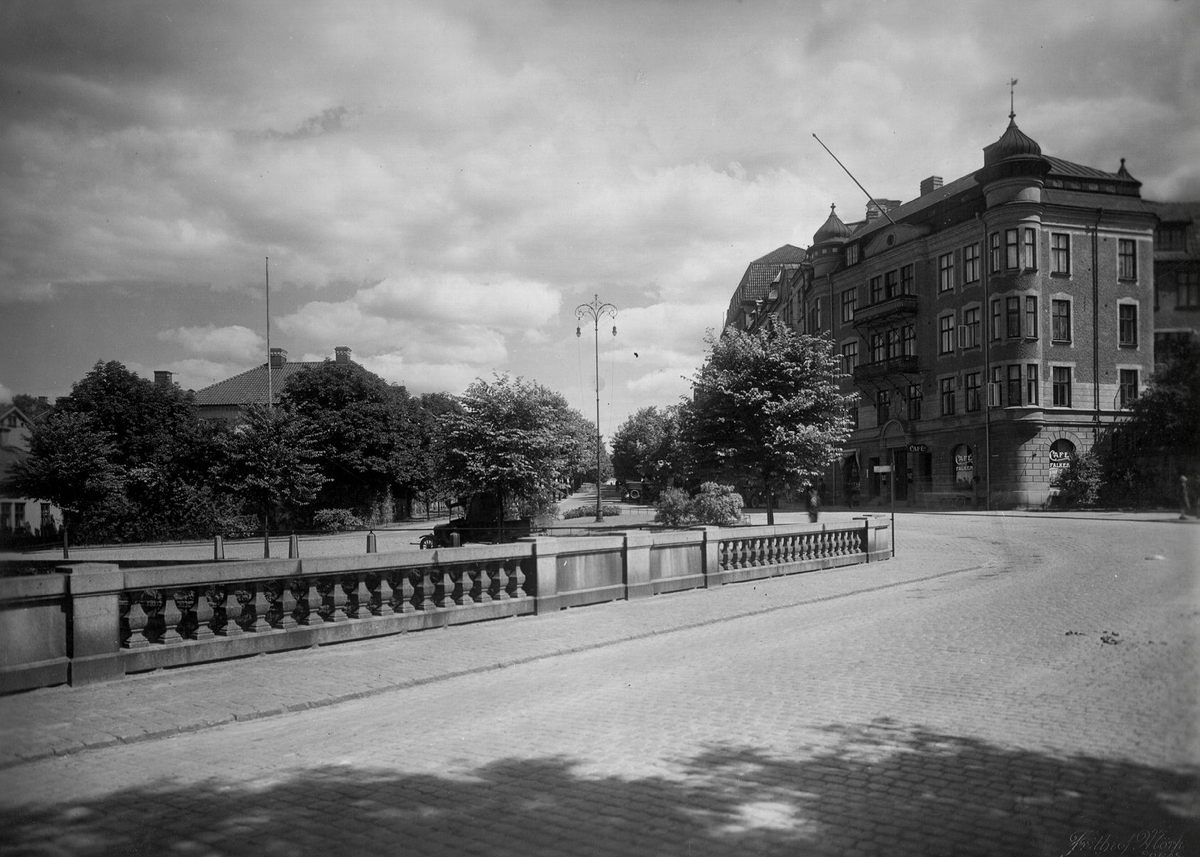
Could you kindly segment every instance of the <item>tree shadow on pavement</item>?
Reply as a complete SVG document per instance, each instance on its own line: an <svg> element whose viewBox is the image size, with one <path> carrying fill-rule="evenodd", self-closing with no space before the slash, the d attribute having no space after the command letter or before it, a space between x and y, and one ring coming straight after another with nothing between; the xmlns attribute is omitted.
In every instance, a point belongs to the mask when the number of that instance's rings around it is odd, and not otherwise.
<svg viewBox="0 0 1200 857"><path fill-rule="evenodd" d="M828 740L786 758L747 746L711 748L693 758L672 761L657 776L629 777L590 774L590 764L566 758L509 759L440 776L332 765L243 784L154 782L84 802L9 814L0 823L0 840L7 855L158 855L475 854L536 856L627 854L680 855L1005 855L1194 854L1199 841L1197 775L1087 756L1063 756L993 744L880 720L866 725L827 727ZM132 753L171 752L157 742L128 749Z"/></svg>

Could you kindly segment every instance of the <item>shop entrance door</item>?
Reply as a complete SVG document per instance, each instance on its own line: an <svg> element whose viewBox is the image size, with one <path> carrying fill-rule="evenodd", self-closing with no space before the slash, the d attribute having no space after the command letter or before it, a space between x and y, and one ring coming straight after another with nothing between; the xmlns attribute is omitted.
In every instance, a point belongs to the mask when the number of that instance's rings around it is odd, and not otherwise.
<svg viewBox="0 0 1200 857"><path fill-rule="evenodd" d="M894 465L892 476L895 481L895 500L900 501L906 501L908 488L908 455L906 446L890 449L891 461Z"/></svg>

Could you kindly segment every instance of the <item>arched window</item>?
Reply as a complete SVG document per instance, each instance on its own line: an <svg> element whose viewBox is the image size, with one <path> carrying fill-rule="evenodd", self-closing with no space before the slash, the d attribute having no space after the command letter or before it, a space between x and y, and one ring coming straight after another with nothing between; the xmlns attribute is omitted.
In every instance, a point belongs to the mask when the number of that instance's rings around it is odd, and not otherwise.
<svg viewBox="0 0 1200 857"><path fill-rule="evenodd" d="M1068 439L1058 439L1051 444L1049 454L1050 476L1054 476L1068 468L1074 460L1076 454L1075 445Z"/></svg>

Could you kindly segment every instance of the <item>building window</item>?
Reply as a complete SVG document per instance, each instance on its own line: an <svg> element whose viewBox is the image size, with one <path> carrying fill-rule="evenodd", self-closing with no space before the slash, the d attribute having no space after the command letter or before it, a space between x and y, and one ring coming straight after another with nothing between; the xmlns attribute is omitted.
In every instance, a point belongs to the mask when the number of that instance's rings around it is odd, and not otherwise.
<svg viewBox="0 0 1200 857"><path fill-rule="evenodd" d="M964 283L979 283L980 275L979 266L980 248L979 243L973 243L965 247L963 252L964 256Z"/></svg>
<svg viewBox="0 0 1200 857"><path fill-rule="evenodd" d="M1071 270L1070 265L1070 235L1065 233L1051 233L1051 274L1069 275Z"/></svg>
<svg viewBox="0 0 1200 857"><path fill-rule="evenodd" d="M1118 275L1120 279L1137 279L1136 242L1132 239L1118 239Z"/></svg>
<svg viewBox="0 0 1200 857"><path fill-rule="evenodd" d="M989 406L995 408L999 408L1003 407L1003 400L1002 396L1003 388L1003 366L994 366L991 370L990 386L989 393Z"/></svg>
<svg viewBox="0 0 1200 857"><path fill-rule="evenodd" d="M907 418L910 420L916 420L921 419L921 413L923 397L922 385L918 383L909 385L907 399Z"/></svg>
<svg viewBox="0 0 1200 857"><path fill-rule="evenodd" d="M947 253L939 256L938 267L939 265L939 292L951 291L954 287L954 266L953 253Z"/></svg>
<svg viewBox="0 0 1200 857"><path fill-rule="evenodd" d="M1010 338L1020 337L1021 333L1021 310L1019 297L1008 297L1006 300L1006 336Z"/></svg>
<svg viewBox="0 0 1200 857"><path fill-rule="evenodd" d="M1138 331L1137 304L1123 303L1118 305L1118 341L1120 346L1135 347L1138 343Z"/></svg>
<svg viewBox="0 0 1200 857"><path fill-rule="evenodd" d="M859 244L851 244L846 249L846 261L847 267L858 263L859 259Z"/></svg>
<svg viewBox="0 0 1200 857"><path fill-rule="evenodd" d="M1035 296L1026 296L1025 301L1025 337L1035 340L1038 336L1038 298Z"/></svg>
<svg viewBox="0 0 1200 857"><path fill-rule="evenodd" d="M949 354L953 352L954 346L954 319L953 315L945 315L939 318L939 354Z"/></svg>
<svg viewBox="0 0 1200 857"><path fill-rule="evenodd" d="M991 339L996 340L1000 338L1000 334L1001 304L999 299L992 300L991 327Z"/></svg>
<svg viewBox="0 0 1200 857"><path fill-rule="evenodd" d="M951 377L949 378L943 378L939 380L940 394L941 413L944 417L955 413L955 378Z"/></svg>
<svg viewBox="0 0 1200 857"><path fill-rule="evenodd" d="M882 425L888 421L890 417L890 410L891 398L890 391L880 391L877 395L876 403L877 413L877 425Z"/></svg>
<svg viewBox="0 0 1200 857"><path fill-rule="evenodd" d="M966 349L978 347L981 343L979 338L981 321L979 307L971 307L963 310L963 323L960 338L960 348Z"/></svg>
<svg viewBox="0 0 1200 857"><path fill-rule="evenodd" d="M1005 254L1006 268L1010 270L1019 268L1019 257L1018 230L1015 228L1005 230Z"/></svg>
<svg viewBox="0 0 1200 857"><path fill-rule="evenodd" d="M899 357L901 353L901 337L899 328L889 328L886 334L887 346L887 358L891 360Z"/></svg>
<svg viewBox="0 0 1200 857"><path fill-rule="evenodd" d="M1021 367L1018 363L1007 366L1007 389L1006 394L1009 405L1015 407L1021 404L1022 385L1021 380Z"/></svg>
<svg viewBox="0 0 1200 857"><path fill-rule="evenodd" d="M900 270L900 294L906 295L910 295L914 294L914 266L910 264L903 266Z"/></svg>
<svg viewBox="0 0 1200 857"><path fill-rule="evenodd" d="M968 373L965 377L965 395L966 399L965 406L966 411L971 412L980 410L980 387L981 377L979 372L973 373Z"/></svg>
<svg viewBox="0 0 1200 857"><path fill-rule="evenodd" d="M1172 224L1170 225L1161 224L1156 230L1154 240L1154 247L1156 251L1186 251L1186 226Z"/></svg>
<svg viewBox="0 0 1200 857"><path fill-rule="evenodd" d="M1052 402L1054 407L1071 407L1072 368L1068 367L1057 367L1052 367Z"/></svg>
<svg viewBox="0 0 1200 857"><path fill-rule="evenodd" d="M843 324L848 324L853 322L857 299L857 289L852 288L845 291L841 294L841 320Z"/></svg>
<svg viewBox="0 0 1200 857"><path fill-rule="evenodd" d="M870 300L872 304L877 303L883 298L882 281L882 276L871 277L869 282L870 288Z"/></svg>
<svg viewBox="0 0 1200 857"><path fill-rule="evenodd" d="M1056 342L1070 342L1072 337L1071 326L1071 308L1069 300L1052 300L1052 340Z"/></svg>
<svg viewBox="0 0 1200 857"><path fill-rule="evenodd" d="M855 341L842 344L842 357L844 370L848 375L853 373L858 364L858 342Z"/></svg>
<svg viewBox="0 0 1200 857"><path fill-rule="evenodd" d="M883 362L885 358L885 336L881 333L876 332L871 334L871 358L873 362L878 363Z"/></svg>
<svg viewBox="0 0 1200 857"><path fill-rule="evenodd" d="M990 273L998 273L1001 269L1002 254L1001 241L1001 237L999 233L992 233L990 236Z"/></svg>
<svg viewBox="0 0 1200 857"><path fill-rule="evenodd" d="M902 339L902 354L907 357L913 357L916 353L916 346L915 325L905 325L902 329L901 333Z"/></svg>
<svg viewBox="0 0 1200 857"><path fill-rule="evenodd" d="M897 286L898 280L898 270L887 271L884 277L885 289L885 296L888 300L894 297L898 294Z"/></svg>
<svg viewBox="0 0 1200 857"><path fill-rule="evenodd" d="M821 299L817 298L813 301L811 313L811 322L810 331L815 334L821 331L822 327L822 312Z"/></svg>
<svg viewBox="0 0 1200 857"><path fill-rule="evenodd" d="M8 502L0 503L0 530L7 530L11 529L10 519L12 512L12 503Z"/></svg>
<svg viewBox="0 0 1200 857"><path fill-rule="evenodd" d="M1028 270L1035 270L1037 267L1037 229L1028 227L1024 229L1024 268Z"/></svg>
<svg viewBox="0 0 1200 857"><path fill-rule="evenodd" d="M1139 374L1137 369L1121 369L1119 372L1119 397L1120 407L1124 408L1129 406L1138 396L1138 388Z"/></svg>
<svg viewBox="0 0 1200 857"><path fill-rule="evenodd" d="M1196 271L1181 271L1176 273L1176 309L1194 309L1200 307L1200 274Z"/></svg>
<svg viewBox="0 0 1200 857"><path fill-rule="evenodd" d="M1039 369L1038 364L1027 364L1026 371L1026 400L1027 404L1032 406L1039 404Z"/></svg>
<svg viewBox="0 0 1200 857"><path fill-rule="evenodd" d="M16 502L13 509L14 515L14 530L19 530L24 527L26 520L26 510L24 502Z"/></svg>

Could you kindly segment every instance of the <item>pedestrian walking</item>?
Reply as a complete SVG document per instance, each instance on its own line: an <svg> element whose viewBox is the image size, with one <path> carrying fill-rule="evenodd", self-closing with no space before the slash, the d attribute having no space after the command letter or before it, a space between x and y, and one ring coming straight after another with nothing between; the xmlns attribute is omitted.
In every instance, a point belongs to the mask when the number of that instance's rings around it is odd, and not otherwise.
<svg viewBox="0 0 1200 857"><path fill-rule="evenodd" d="M1179 478L1180 504L1180 520L1185 520L1191 512L1191 503L1189 491L1189 481L1186 475L1181 473Z"/></svg>
<svg viewBox="0 0 1200 857"><path fill-rule="evenodd" d="M815 523L819 520L820 495L816 487L810 484L806 486L806 508L808 512L810 522Z"/></svg>

